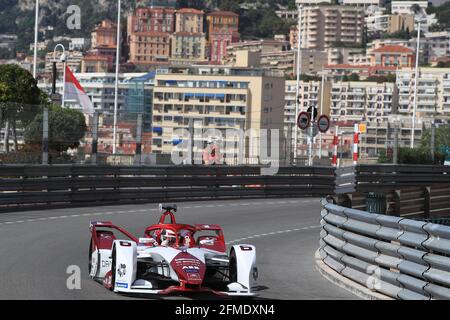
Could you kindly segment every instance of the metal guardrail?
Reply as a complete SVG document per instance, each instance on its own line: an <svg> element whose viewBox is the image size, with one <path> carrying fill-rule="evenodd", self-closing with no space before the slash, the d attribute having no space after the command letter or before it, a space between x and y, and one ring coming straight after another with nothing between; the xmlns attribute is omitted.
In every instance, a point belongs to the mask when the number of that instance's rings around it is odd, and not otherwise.
<svg viewBox="0 0 450 320"><path fill-rule="evenodd" d="M406 187L432 186L446 184L450 184L450 166L418 165L359 165L355 169L356 175L355 180L357 192L371 192L397 190Z"/></svg>
<svg viewBox="0 0 450 320"><path fill-rule="evenodd" d="M336 193L336 178L334 168L330 167L280 167L276 175L261 175L261 167L249 166L175 166L159 167L56 165L43 166L13 165L2 165L0 169L0 210L45 208L43 207L118 204L145 202L177 201L219 199L322 196Z"/></svg>
<svg viewBox="0 0 450 320"><path fill-rule="evenodd" d="M413 300L422 299L450 299L450 227L432 223L391 216L368 213L364 211L338 206L324 199L322 212L319 255L325 264L340 274L372 290L397 299Z"/></svg>
<svg viewBox="0 0 450 320"><path fill-rule="evenodd" d="M367 197L370 192L386 198L386 214L411 218L434 218L450 216L450 166L418 165L359 165L355 167L342 168L336 169L337 182L340 199L336 202L352 208L368 211L367 204ZM347 180L345 185L343 179Z"/></svg>

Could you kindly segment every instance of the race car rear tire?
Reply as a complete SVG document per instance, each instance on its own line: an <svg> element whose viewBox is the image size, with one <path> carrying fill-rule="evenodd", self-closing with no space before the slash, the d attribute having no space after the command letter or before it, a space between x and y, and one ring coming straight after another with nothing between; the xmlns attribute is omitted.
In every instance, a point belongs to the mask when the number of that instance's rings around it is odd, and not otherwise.
<svg viewBox="0 0 450 320"><path fill-rule="evenodd" d="M237 260L236 255L234 250L231 250L229 260L229 279L231 283L236 282L237 282Z"/></svg>
<svg viewBox="0 0 450 320"><path fill-rule="evenodd" d="M100 265L100 254L98 250L97 251L97 262L96 275L95 273L92 277L91 274L92 268L92 264L93 244L93 239L91 238L89 246L89 259L88 268L88 272L91 277L91 278L95 279L99 269Z"/></svg>

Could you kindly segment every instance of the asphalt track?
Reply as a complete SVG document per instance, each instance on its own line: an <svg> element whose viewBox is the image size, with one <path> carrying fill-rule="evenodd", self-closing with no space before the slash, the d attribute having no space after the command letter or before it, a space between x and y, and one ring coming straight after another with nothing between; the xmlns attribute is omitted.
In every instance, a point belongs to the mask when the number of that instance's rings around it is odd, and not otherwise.
<svg viewBox="0 0 450 320"><path fill-rule="evenodd" d="M132 299L108 291L99 284L89 280L87 269L88 247L90 238L88 227L90 220L109 220L137 235L141 235L146 226L156 223L160 215L156 204L112 206L4 213L0 214L0 299ZM314 263L314 254L318 247L319 241L320 200L308 198L299 199L253 200L192 202L178 203L179 209L177 221L183 223L201 223L218 224L223 227L227 244L236 243L255 244L257 251L257 260L259 271L259 298L280 299L357 299L352 294L331 284L316 271ZM68 275L67 268L73 264L81 268L81 290L69 290L66 285Z"/></svg>

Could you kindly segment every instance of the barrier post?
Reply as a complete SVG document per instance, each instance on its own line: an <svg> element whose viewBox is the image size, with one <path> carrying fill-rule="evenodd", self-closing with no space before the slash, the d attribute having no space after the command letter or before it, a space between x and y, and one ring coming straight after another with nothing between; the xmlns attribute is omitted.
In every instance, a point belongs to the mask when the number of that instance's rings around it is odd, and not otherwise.
<svg viewBox="0 0 450 320"><path fill-rule="evenodd" d="M359 126L360 125L356 124L354 125L354 129L353 148L353 164L356 165L357 165L358 160L359 156L358 153L359 135Z"/></svg>
<svg viewBox="0 0 450 320"><path fill-rule="evenodd" d="M49 141L49 112L48 108L44 108L43 113L43 127L42 148L42 164L47 166L48 162Z"/></svg>
<svg viewBox="0 0 450 320"><path fill-rule="evenodd" d="M332 166L336 167L337 165L337 156L339 137L339 126L336 126L335 129L335 133L333 139L333 151Z"/></svg>
<svg viewBox="0 0 450 320"><path fill-rule="evenodd" d="M141 163L142 143L142 123L143 121L142 114L138 114L137 119L136 139L136 149L135 154L134 165L140 165Z"/></svg>
<svg viewBox="0 0 450 320"><path fill-rule="evenodd" d="M93 164L97 164L98 143L98 114L96 111L93 116L92 139L91 163Z"/></svg>

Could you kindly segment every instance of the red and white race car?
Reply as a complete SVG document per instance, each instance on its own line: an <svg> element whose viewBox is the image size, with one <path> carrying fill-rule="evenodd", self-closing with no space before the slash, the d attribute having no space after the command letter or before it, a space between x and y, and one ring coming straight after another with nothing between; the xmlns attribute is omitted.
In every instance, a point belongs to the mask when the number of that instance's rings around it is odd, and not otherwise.
<svg viewBox="0 0 450 320"><path fill-rule="evenodd" d="M108 222L90 222L91 241L89 248L89 269L90 277L97 281L101 281L106 288L118 293L159 294L182 293L209 292L219 295L232 296L255 296L256 281L258 276L258 270L256 266L256 251L253 245L233 245L230 249L228 255L222 229L218 226L201 224L195 225L177 224L173 213L177 211L176 205L166 206L160 205L160 209L163 213L158 224L147 227L142 238L137 238L125 230ZM165 221L168 216L170 221Z"/></svg>

